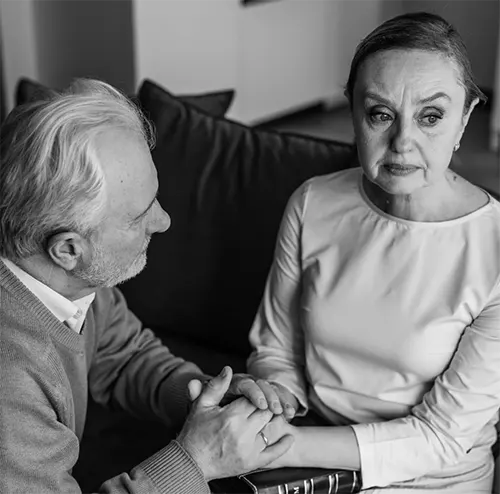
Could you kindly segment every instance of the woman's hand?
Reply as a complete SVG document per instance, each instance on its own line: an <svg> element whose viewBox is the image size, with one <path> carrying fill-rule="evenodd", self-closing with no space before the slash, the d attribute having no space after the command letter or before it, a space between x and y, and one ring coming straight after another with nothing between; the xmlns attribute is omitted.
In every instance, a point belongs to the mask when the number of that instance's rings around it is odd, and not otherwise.
<svg viewBox="0 0 500 494"><path fill-rule="evenodd" d="M273 442L262 432L273 416L271 410L259 410L246 399L242 397L222 408L219 403L230 385L232 374L230 367L226 367L219 375L203 384L198 380L192 380L188 386L189 394L194 403L188 417L177 439L178 443L183 447L198 465L207 480L232 476L267 466L287 451L294 441L282 426L268 431ZM280 416L281 422L287 422Z"/></svg>
<svg viewBox="0 0 500 494"><path fill-rule="evenodd" d="M281 415L275 415L260 432L268 439L268 447L272 446L283 437L291 436L293 440L291 447L281 456L277 458L266 466L265 468L295 467L300 466L300 462L298 459L298 447L299 428L292 425Z"/></svg>
<svg viewBox="0 0 500 494"><path fill-rule="evenodd" d="M244 396L255 406L261 409L268 409L277 415L283 414L287 420L291 420L295 415L298 409L299 405L298 401L293 394L288 391L285 387L277 383L271 383L263 379L259 379L255 380L251 375L242 373L233 375L230 387L224 399L225 402L229 402L240 396Z"/></svg>

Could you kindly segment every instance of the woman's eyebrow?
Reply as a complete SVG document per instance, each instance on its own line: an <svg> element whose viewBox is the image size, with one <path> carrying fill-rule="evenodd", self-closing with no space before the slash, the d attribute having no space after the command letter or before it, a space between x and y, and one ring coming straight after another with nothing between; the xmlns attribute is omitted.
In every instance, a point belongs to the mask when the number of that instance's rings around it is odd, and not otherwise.
<svg viewBox="0 0 500 494"><path fill-rule="evenodd" d="M432 95L421 99L416 103L420 104L424 104L429 103L435 100L440 98L444 98L451 102L450 96L444 92L440 91ZM377 100L388 106L394 105L391 101L384 97L368 90L365 94L365 99L372 99Z"/></svg>
<svg viewBox="0 0 500 494"><path fill-rule="evenodd" d="M419 103L428 103L440 98L445 98L450 101L451 101L451 99L449 95L444 92L440 91L431 96L424 98L419 101Z"/></svg>
<svg viewBox="0 0 500 494"><path fill-rule="evenodd" d="M367 91L364 96L364 99L371 99L376 100L390 107L393 103L389 100L380 95L375 93L371 91Z"/></svg>

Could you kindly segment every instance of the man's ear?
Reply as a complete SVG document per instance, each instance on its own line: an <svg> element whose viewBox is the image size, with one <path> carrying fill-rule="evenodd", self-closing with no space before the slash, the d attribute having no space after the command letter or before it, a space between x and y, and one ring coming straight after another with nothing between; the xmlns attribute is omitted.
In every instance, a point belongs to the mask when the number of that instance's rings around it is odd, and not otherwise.
<svg viewBox="0 0 500 494"><path fill-rule="evenodd" d="M78 265L80 261L87 261L91 252L89 240L78 233L74 232L61 232L49 237L46 246L46 252L53 262L62 268L67 271L72 271Z"/></svg>

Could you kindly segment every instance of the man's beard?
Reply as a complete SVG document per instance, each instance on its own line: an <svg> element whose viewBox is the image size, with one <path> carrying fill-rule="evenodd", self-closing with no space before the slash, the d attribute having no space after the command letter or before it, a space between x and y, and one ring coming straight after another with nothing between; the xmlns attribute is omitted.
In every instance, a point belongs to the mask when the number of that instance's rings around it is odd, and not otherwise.
<svg viewBox="0 0 500 494"><path fill-rule="evenodd" d="M93 243L93 249L92 258L89 264L85 266L79 265L73 272L74 276L84 281L91 287L112 287L122 283L138 274L145 268L147 260L147 248L150 238L148 238L143 249L139 255L133 260L131 264L125 265L121 263L111 254L106 254L98 243Z"/></svg>

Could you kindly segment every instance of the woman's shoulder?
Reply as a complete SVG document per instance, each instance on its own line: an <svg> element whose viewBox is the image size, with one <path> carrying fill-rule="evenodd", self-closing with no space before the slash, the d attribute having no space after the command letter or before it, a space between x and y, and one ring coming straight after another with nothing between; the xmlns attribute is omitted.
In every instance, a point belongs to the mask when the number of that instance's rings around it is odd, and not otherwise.
<svg viewBox="0 0 500 494"><path fill-rule="evenodd" d="M459 200L457 201L460 205L462 216L469 217L472 219L476 219L481 222L488 221L492 222L495 232L500 233L500 204L498 197L495 193L480 186L472 183L461 176L457 175L459 184Z"/></svg>
<svg viewBox="0 0 500 494"><path fill-rule="evenodd" d="M313 177L306 182L312 188L319 191L319 190L326 189L331 192L332 188L339 188L344 191L344 187L350 185L357 188L362 171L360 167L355 167L353 168L349 168L324 175L321 175Z"/></svg>
<svg viewBox="0 0 500 494"><path fill-rule="evenodd" d="M323 175L317 175L310 178L303 182L294 192L291 197L293 202L312 193L316 195L319 194L325 194L330 197L332 196L332 192L341 192L352 191L358 188L358 184L362 173L361 168L358 167L354 168L350 168Z"/></svg>
<svg viewBox="0 0 500 494"><path fill-rule="evenodd" d="M290 201L292 209L300 209L303 221L307 217L310 219L320 217L330 217L334 216L338 213L343 214L349 211L351 214L362 201L359 190L359 184L362 174L361 168L351 168L324 175L316 176L306 181L295 192Z"/></svg>
<svg viewBox="0 0 500 494"><path fill-rule="evenodd" d="M343 200L348 200L353 198L359 196L359 183L362 173L361 168L350 168L325 175L315 176L304 183L301 189L304 194L313 197L322 201L326 200L338 203Z"/></svg>

